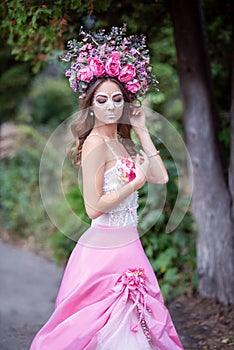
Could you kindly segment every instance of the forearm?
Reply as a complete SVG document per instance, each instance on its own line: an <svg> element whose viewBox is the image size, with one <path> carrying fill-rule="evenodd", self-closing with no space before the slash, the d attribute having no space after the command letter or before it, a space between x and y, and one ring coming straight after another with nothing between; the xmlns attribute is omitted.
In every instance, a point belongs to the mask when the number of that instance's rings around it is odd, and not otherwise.
<svg viewBox="0 0 234 350"><path fill-rule="evenodd" d="M89 202L86 195L86 206L87 214L88 214L90 218L94 219L110 211L115 208L129 196L135 191L142 186L144 180L142 178L142 183L141 185L139 180L140 179L137 179L125 184L121 187L109 193L101 195L102 196L89 196L90 200Z"/></svg>
<svg viewBox="0 0 234 350"><path fill-rule="evenodd" d="M154 144L151 138L147 128L141 128L141 129L137 134L137 135L145 153L146 153L148 157L150 162L150 166L149 175L148 181L152 182L161 183L166 183L168 180L168 176L167 171L161 158L159 153Z"/></svg>

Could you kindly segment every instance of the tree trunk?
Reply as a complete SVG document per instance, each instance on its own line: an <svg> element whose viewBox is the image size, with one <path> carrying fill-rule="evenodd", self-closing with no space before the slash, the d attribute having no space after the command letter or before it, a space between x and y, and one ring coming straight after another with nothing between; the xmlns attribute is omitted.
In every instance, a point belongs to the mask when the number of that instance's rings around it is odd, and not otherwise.
<svg viewBox="0 0 234 350"><path fill-rule="evenodd" d="M233 34L232 41L233 39L232 48L232 60L233 64L232 71L232 84L231 103L231 128L230 126L231 132L231 141L230 158L229 177L229 183L230 191L232 199L232 207L231 209L232 219L234 222L234 25L233 27Z"/></svg>
<svg viewBox="0 0 234 350"><path fill-rule="evenodd" d="M221 156L217 136L217 121L211 81L209 62L202 8L200 0L170 0L170 6L174 27L175 42L177 50L178 68L180 79L181 93L185 108L183 121L184 125L186 141L193 165L194 187L192 202L192 211L198 227L197 248L197 269L199 281L199 291L202 296L211 297L225 304L234 303L234 224L231 213L231 200L230 191L226 183L222 166Z"/></svg>

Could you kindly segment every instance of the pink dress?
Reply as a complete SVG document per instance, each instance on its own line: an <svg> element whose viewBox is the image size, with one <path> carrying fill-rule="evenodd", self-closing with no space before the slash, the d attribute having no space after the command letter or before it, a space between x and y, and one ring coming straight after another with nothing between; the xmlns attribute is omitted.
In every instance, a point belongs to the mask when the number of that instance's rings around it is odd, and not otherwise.
<svg viewBox="0 0 234 350"><path fill-rule="evenodd" d="M57 298L54 312L47 322L37 334L31 345L30 350L148 350L152 349L163 350L179 350L183 349L168 311L164 304L155 274L145 254L140 241L137 229L137 193L135 192L113 210L92 221L92 225L81 237L71 255L66 268ZM104 177L103 193L107 193L121 186L114 167L105 172Z"/></svg>

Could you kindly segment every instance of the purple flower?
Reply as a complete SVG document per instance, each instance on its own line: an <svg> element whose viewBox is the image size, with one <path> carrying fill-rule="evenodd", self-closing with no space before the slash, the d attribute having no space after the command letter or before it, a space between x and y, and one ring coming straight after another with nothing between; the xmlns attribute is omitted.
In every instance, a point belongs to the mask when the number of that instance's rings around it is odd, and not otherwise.
<svg viewBox="0 0 234 350"><path fill-rule="evenodd" d="M70 77L71 75L71 69L67 69L69 70L66 70L65 75L66 77Z"/></svg>

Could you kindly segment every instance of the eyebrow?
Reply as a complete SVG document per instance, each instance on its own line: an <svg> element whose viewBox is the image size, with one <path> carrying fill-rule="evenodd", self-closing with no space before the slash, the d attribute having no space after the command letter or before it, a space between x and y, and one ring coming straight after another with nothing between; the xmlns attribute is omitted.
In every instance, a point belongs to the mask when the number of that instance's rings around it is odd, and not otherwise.
<svg viewBox="0 0 234 350"><path fill-rule="evenodd" d="M123 96L122 92L119 90L120 91L115 91L110 94L110 95L104 92L97 92L94 96L94 97L99 96L103 96L107 97L111 96L112 98L112 96L121 95Z"/></svg>

